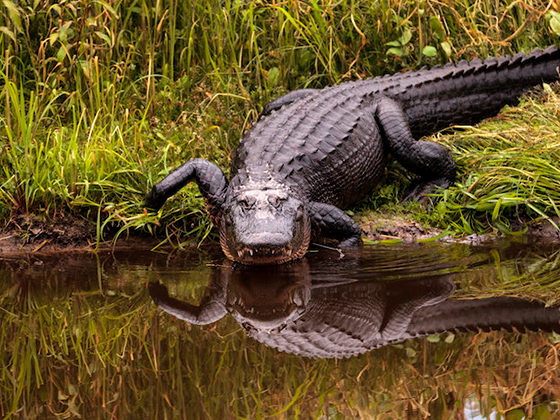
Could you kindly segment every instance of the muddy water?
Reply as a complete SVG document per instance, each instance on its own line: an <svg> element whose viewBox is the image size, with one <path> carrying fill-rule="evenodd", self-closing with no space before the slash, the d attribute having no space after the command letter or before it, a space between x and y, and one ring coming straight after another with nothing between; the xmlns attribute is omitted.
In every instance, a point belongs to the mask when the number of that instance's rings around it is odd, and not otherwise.
<svg viewBox="0 0 560 420"><path fill-rule="evenodd" d="M233 266L214 248L170 252L118 251L93 254L57 254L4 256L0 262L1 377L0 416L8 418L271 418L427 418L496 418L505 413L516 418L554 418L559 416L560 378L559 310L560 254L556 245L503 242L485 246L437 244L365 246L361 253L343 256L333 250L313 250L300 262L269 268Z"/></svg>

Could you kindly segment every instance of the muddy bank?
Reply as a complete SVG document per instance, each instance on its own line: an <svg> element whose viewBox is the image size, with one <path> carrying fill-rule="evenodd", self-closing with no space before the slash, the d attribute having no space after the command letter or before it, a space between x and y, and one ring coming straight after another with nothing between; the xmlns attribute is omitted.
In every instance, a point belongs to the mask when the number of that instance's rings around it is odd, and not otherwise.
<svg viewBox="0 0 560 420"><path fill-rule="evenodd" d="M130 231L128 234L123 234L116 240L112 239L114 235L108 234L103 240L99 241L96 226L93 222L73 215L60 215L51 220L46 221L37 216L25 214L16 216L9 221L0 234L0 254L24 252L84 251L92 251L102 249L111 249L125 247L140 249L152 249L162 241L148 235Z"/></svg>
<svg viewBox="0 0 560 420"><path fill-rule="evenodd" d="M444 230L431 226L426 226L418 222L399 215L392 215L384 216L377 214L367 214L356 216L356 220L364 231L366 240L376 241L393 240L399 239L406 243L414 243L420 240L427 240L433 238L438 241L469 243L475 245L483 243L507 236L499 232L493 233L464 235L460 236L447 234ZM524 224L520 222L512 227L512 232L518 232L515 236L523 236L532 241L560 242L560 230L548 221L542 222L529 221ZM553 222L560 227L560 218L555 218Z"/></svg>
<svg viewBox="0 0 560 420"><path fill-rule="evenodd" d="M48 221L32 215L20 215L11 219L0 234L0 254L23 252L82 251L90 251L119 248L151 249L159 245L163 239L134 231L122 234L116 241L111 233L105 232L104 239L98 242L98 234L94 223L85 219L70 215L62 215ZM367 214L354 217L364 231L364 240L369 241L380 241L401 240L405 243L413 244L420 240L433 239L437 241L470 243L474 245L484 243L505 236L501 234L477 234L465 236L456 236L448 235L441 229L423 225L417 222L398 215L381 216L377 214ZM526 229L524 236L531 240L553 242L560 241L560 231L549 222L528 224L524 229L521 224L516 230ZM554 222L560 225L560 219ZM169 244L165 248L172 248Z"/></svg>

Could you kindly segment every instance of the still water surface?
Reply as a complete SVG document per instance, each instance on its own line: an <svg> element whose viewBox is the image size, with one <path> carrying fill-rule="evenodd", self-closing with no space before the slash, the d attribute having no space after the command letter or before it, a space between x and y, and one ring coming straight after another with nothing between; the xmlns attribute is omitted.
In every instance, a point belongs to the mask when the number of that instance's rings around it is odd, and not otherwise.
<svg viewBox="0 0 560 420"><path fill-rule="evenodd" d="M560 335L559 287L560 283L560 256L557 245L503 242L484 246L437 244L364 246L362 253L342 257L337 251L315 250L300 261L276 267L233 267L216 248L169 252L120 251L85 254L28 255L4 256L0 261L1 379L0 416L10 418L251 418L310 418L333 419L360 418L501 418L557 418L560 414Z"/></svg>

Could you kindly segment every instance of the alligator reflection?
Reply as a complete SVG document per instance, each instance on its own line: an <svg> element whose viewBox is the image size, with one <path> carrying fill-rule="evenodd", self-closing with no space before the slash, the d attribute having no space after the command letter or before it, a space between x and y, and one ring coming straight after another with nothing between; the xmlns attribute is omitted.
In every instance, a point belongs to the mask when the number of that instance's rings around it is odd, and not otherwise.
<svg viewBox="0 0 560 420"><path fill-rule="evenodd" d="M233 267L229 262L213 271L204 297L198 306L170 297L165 286L154 282L149 285L149 292L157 306L169 314L193 324L204 325L217 321L230 313L246 331L248 335L265 344L283 351L316 358L343 358L357 355L382 346L411 338L425 336L448 331L488 331L497 329L543 331L560 331L560 310L555 307L546 307L542 303L508 297L498 297L479 299L455 299L450 297L456 288L449 273L389 281L363 280L358 281L342 274L330 274L328 278L318 279L310 273L306 259L274 267Z"/></svg>

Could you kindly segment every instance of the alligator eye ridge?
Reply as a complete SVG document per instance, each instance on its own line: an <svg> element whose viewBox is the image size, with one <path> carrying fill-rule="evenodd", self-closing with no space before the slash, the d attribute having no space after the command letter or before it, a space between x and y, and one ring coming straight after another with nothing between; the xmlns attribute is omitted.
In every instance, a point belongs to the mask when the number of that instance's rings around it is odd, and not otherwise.
<svg viewBox="0 0 560 420"><path fill-rule="evenodd" d="M255 199L253 198L242 198L238 200L239 205L245 210L249 210L253 207L255 203Z"/></svg>

